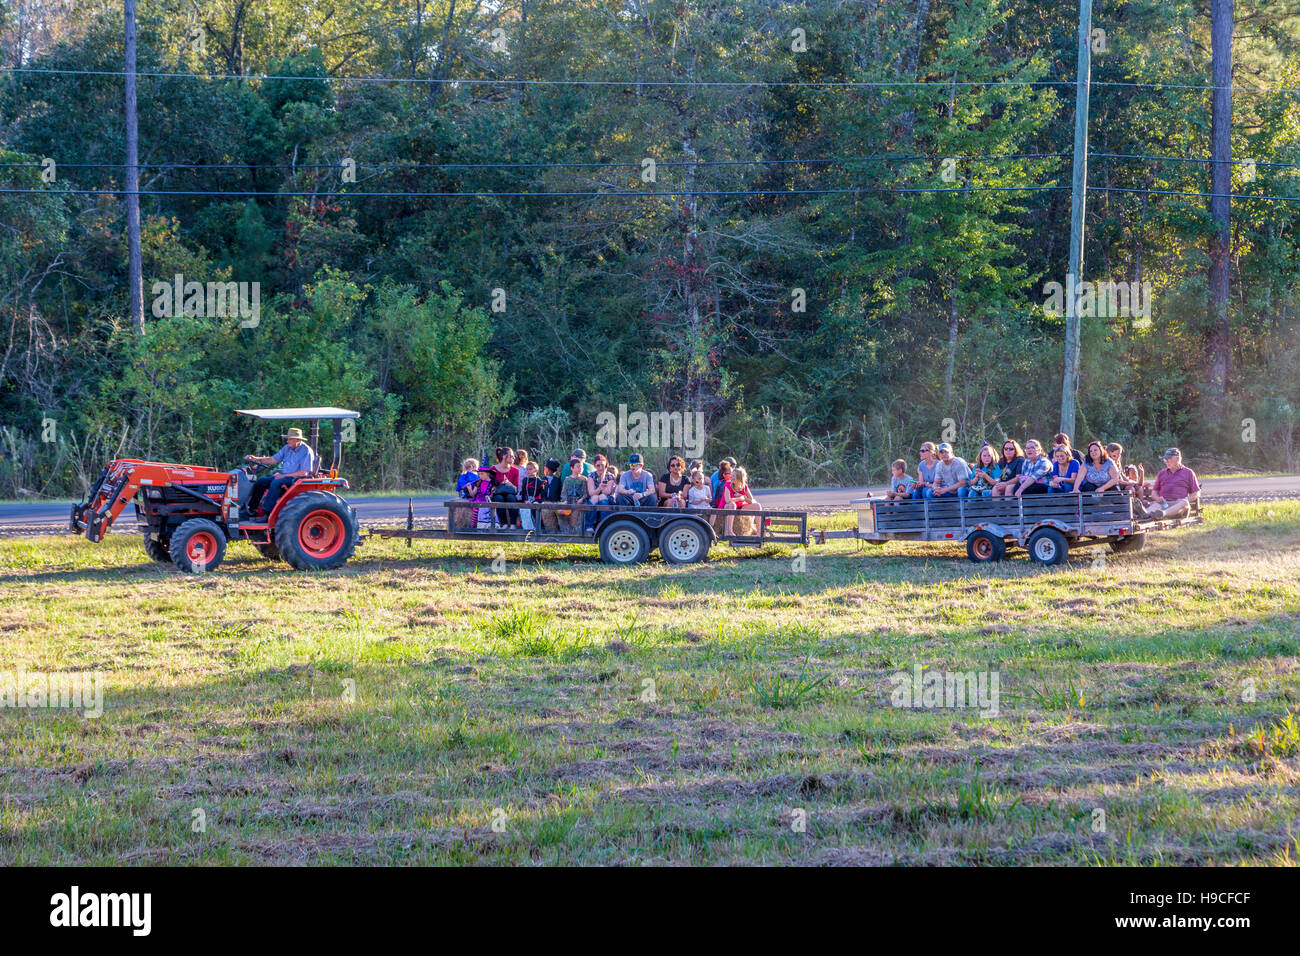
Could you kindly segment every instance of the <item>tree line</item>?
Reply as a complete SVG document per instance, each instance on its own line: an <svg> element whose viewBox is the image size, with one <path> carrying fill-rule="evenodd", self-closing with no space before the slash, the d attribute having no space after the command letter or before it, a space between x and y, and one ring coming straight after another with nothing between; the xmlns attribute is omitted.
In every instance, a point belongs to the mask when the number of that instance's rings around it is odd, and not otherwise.
<svg viewBox="0 0 1300 956"><path fill-rule="evenodd" d="M234 407L335 404L361 411L346 471L363 488L446 487L462 459L499 443L553 455L595 445L598 417L618 409L702 415L706 459L737 456L761 485L879 481L923 440L947 438L964 451L1005 436L1056 430L1065 322L1048 286L1066 283L1077 3L1060 0L811 0L695 0L425 0L323 4L138 0L138 43L144 332L129 323L123 185L123 28L119 4L0 3L0 291L0 496L73 494L113 455L224 465L276 443L274 429L234 417ZM1140 458L1175 442L1199 462L1295 470L1300 376L1297 281L1300 147L1300 11L1292 0L1235 5L1230 127L1213 124L1214 22L1223 48L1223 0L1100 0L1095 3L1085 280L1105 290L1083 314L1077 439L1119 440ZM158 291L177 282L258 289L257 320ZM1212 163L1215 132L1226 135L1233 163ZM1233 194L1226 224L1211 195ZM643 449L655 466L671 449Z"/></svg>

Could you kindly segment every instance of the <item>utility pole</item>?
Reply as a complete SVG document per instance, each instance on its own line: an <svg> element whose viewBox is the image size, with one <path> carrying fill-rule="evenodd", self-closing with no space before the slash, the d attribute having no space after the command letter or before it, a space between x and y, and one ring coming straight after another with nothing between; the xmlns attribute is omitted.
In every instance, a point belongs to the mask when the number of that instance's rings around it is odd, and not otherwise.
<svg viewBox="0 0 1300 956"><path fill-rule="evenodd" d="M136 0L124 0L125 36L126 198L127 206L128 252L128 279L131 320L137 334L142 336L144 331L141 235L139 197L138 132L136 58L137 37L135 13Z"/></svg>
<svg viewBox="0 0 1300 956"><path fill-rule="evenodd" d="M1086 197L1091 40L1091 22L1092 0L1080 0L1077 59L1075 132L1074 141L1069 262L1067 270L1065 351L1061 401L1060 430L1073 436L1075 427L1081 342L1080 318L1078 314L1077 287L1083 280L1083 243Z"/></svg>

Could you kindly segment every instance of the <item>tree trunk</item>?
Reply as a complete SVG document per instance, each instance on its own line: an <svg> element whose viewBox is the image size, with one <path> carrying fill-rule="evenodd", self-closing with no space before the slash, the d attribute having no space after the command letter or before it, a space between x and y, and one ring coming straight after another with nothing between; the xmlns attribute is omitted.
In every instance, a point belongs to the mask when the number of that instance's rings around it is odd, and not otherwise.
<svg viewBox="0 0 1300 956"><path fill-rule="evenodd" d="M950 307L949 311L947 357L944 380L944 393L945 409L950 411L952 398L958 335L958 312L956 279L950 280L949 291Z"/></svg>
<svg viewBox="0 0 1300 956"><path fill-rule="evenodd" d="M1212 182L1209 209L1214 228L1209 241L1207 362L1203 395L1203 406L1208 422L1221 425L1225 414L1231 343L1228 314L1230 230L1231 147L1230 143L1231 123L1232 40L1234 0L1211 0L1213 93L1211 159Z"/></svg>
<svg viewBox="0 0 1300 956"><path fill-rule="evenodd" d="M124 0L125 78L125 128L128 249L128 284L131 321L138 335L144 335L141 236L139 197L138 129L136 75L136 54L137 38L135 14L135 0Z"/></svg>

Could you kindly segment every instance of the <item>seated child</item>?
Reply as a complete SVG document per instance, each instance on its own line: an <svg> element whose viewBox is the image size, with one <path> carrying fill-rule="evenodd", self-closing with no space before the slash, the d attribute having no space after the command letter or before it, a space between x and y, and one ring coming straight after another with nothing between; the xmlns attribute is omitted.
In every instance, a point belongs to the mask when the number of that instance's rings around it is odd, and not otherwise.
<svg viewBox="0 0 1300 956"><path fill-rule="evenodd" d="M982 447L970 467L969 497L991 497L993 493L993 488L1001 479L1001 470L992 446L986 443Z"/></svg>
<svg viewBox="0 0 1300 956"><path fill-rule="evenodd" d="M477 472L478 480L476 484L468 486L466 497L471 501L477 503L490 501L493 489L492 470L487 467L480 467ZM490 527L491 523L490 508L477 508L473 509L475 526L481 528Z"/></svg>
<svg viewBox="0 0 1300 956"><path fill-rule="evenodd" d="M886 495L886 500L906 500L912 497L910 489L915 480L906 474L908 464L902 459L897 459L891 465L891 477L888 491Z"/></svg>
<svg viewBox="0 0 1300 956"><path fill-rule="evenodd" d="M538 474L538 466L537 461L526 461L525 467L526 477L521 481L520 498L521 502L536 502L545 500L548 482ZM520 519L525 530L538 530L533 516L540 513L527 509L520 509Z"/></svg>
<svg viewBox="0 0 1300 956"><path fill-rule="evenodd" d="M690 484L687 490L687 508L707 509L712 507L712 489L702 469L697 467L690 474Z"/></svg>
<svg viewBox="0 0 1300 956"><path fill-rule="evenodd" d="M458 497L465 500L473 500L480 479L478 474L479 460L472 458L467 458L462 463L462 472L458 478L456 485L456 489ZM462 529L474 527L476 523L476 509L470 508L453 508L452 513L453 528Z"/></svg>

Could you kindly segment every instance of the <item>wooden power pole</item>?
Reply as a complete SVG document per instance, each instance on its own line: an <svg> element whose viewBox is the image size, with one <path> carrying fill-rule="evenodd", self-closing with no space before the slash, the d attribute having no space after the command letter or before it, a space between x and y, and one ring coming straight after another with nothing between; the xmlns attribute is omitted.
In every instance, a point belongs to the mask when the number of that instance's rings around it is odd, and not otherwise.
<svg viewBox="0 0 1300 956"><path fill-rule="evenodd" d="M1074 436L1080 360L1081 335L1076 288L1083 279L1083 244L1086 198L1091 39L1091 20L1092 0L1080 0L1077 59L1075 129L1074 141L1069 262L1067 270L1065 352L1061 401L1060 430Z"/></svg>
<svg viewBox="0 0 1300 956"><path fill-rule="evenodd" d="M131 320L138 335L144 335L144 325L138 152L138 129L136 59L137 37L135 12L136 0L124 0L125 32L125 116L127 229L128 233L128 278Z"/></svg>

